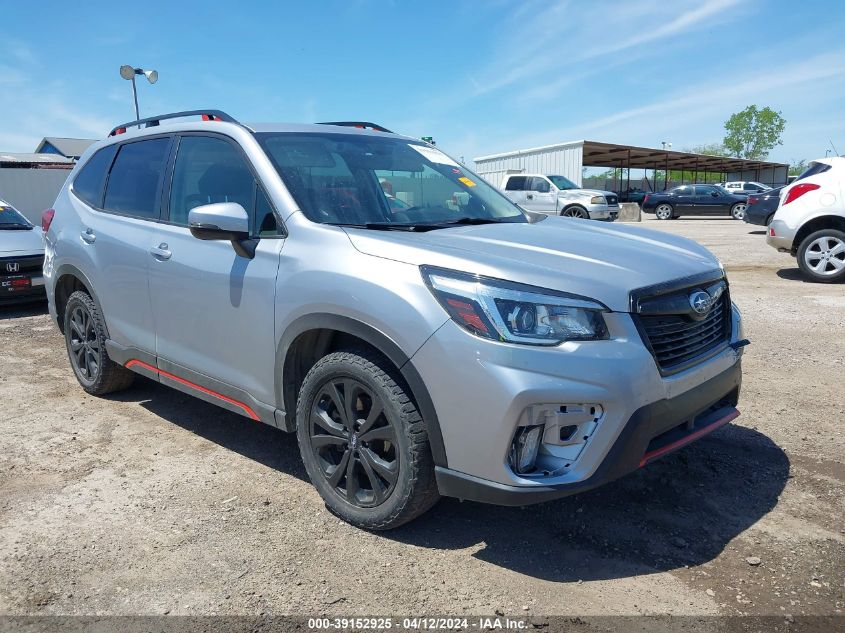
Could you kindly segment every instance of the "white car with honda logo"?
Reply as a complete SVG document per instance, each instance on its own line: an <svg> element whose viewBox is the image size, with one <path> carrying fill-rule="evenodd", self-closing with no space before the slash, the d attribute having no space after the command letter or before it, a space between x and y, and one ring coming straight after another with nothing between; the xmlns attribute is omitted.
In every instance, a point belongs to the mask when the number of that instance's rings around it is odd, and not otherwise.
<svg viewBox="0 0 845 633"><path fill-rule="evenodd" d="M44 246L41 228L33 225L11 205L0 198L0 305L29 302L45 298L42 268L44 257Z"/></svg>
<svg viewBox="0 0 845 633"><path fill-rule="evenodd" d="M827 283L845 280L845 202L843 198L845 183L845 158L836 156L812 161L807 169L791 184L781 191L779 206L769 226L767 237L768 244L782 252L788 252L797 258L798 265L803 274L813 281Z"/></svg>

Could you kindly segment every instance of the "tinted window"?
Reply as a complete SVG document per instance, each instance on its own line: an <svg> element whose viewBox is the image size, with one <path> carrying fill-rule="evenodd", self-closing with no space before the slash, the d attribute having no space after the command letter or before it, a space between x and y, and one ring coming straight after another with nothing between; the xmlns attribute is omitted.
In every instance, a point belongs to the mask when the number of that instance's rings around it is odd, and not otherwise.
<svg viewBox="0 0 845 633"><path fill-rule="evenodd" d="M804 179L808 177L822 173L827 171L832 167L829 165L824 163L816 162L812 162L808 168L796 178L793 182Z"/></svg>
<svg viewBox="0 0 845 633"><path fill-rule="evenodd" d="M536 177L532 177L530 180L530 190L533 191L545 193L550 191L550 186L548 182L544 178Z"/></svg>
<svg viewBox="0 0 845 633"><path fill-rule="evenodd" d="M252 234L262 236L272 236L280 234L278 223L274 213L273 208L266 194L261 187L257 187L254 219L254 224L252 228Z"/></svg>
<svg viewBox="0 0 845 633"><path fill-rule="evenodd" d="M696 186L695 189L697 195L709 195L714 192L718 193L718 191L715 187L709 186Z"/></svg>
<svg viewBox="0 0 845 633"><path fill-rule="evenodd" d="M158 212L158 191L170 141L169 137L129 143L121 146L111 170L109 177L103 206L106 210L143 218L155 218Z"/></svg>
<svg viewBox="0 0 845 633"><path fill-rule="evenodd" d="M73 181L72 190L78 197L91 206L99 208L102 206L102 198L103 188L110 165L117 149L117 145L112 145L96 152L82 168Z"/></svg>
<svg viewBox="0 0 845 633"><path fill-rule="evenodd" d="M676 195L692 195L693 191L692 192L692 187L688 186L679 186L670 191Z"/></svg>
<svg viewBox="0 0 845 633"><path fill-rule="evenodd" d="M253 206L254 178L239 150L228 141L214 137L186 136L181 139L174 167L170 198L169 221L177 225L188 226L189 211L197 206L221 202L234 202L239 204L249 213Z"/></svg>
<svg viewBox="0 0 845 633"><path fill-rule="evenodd" d="M513 191L519 191L526 190L526 185L528 178L524 176L513 176L508 179L506 186L506 190Z"/></svg>

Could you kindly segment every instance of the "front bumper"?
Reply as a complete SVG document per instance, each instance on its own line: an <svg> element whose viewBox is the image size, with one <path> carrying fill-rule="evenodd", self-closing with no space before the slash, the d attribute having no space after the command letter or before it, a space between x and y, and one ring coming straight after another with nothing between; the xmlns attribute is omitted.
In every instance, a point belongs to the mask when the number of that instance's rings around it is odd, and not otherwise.
<svg viewBox="0 0 845 633"><path fill-rule="evenodd" d="M664 455L690 443L726 424L738 416L737 404L741 385L741 364L737 362L727 370L681 395L639 407L628 420L614 444L594 473L582 481L532 487L508 485L476 477L447 468L436 467L436 477L440 494L479 502L510 506L518 506L547 501L582 492L605 484L629 473Z"/></svg>
<svg viewBox="0 0 845 633"><path fill-rule="evenodd" d="M630 314L611 311L605 314L610 340L572 342L550 347L508 344L478 338L448 320L410 359L426 386L438 419L445 455L439 466L496 485L512 486L524 491L578 484L594 476L638 409L666 400L670 401L731 369L740 361L741 351L727 346L705 361L670 376L661 376L652 354L646 348ZM517 427L526 424L526 416L540 410L576 411L575 405L593 407L598 412L595 423L574 455L561 453L552 436L544 436L541 452L565 460L559 467L543 468L539 474L519 475L508 464L511 445ZM743 338L739 312L733 311L731 343ZM555 421L547 422L546 431L554 428Z"/></svg>
<svg viewBox="0 0 845 633"><path fill-rule="evenodd" d="M612 206L605 204L598 205L588 204L584 206L587 209L590 219L594 220L613 221L618 217L619 209L619 205Z"/></svg>
<svg viewBox="0 0 845 633"><path fill-rule="evenodd" d="M791 228L781 220L775 219L770 223L766 238L767 244L780 251L785 252L791 252L793 248L794 240L797 231Z"/></svg>
<svg viewBox="0 0 845 633"><path fill-rule="evenodd" d="M40 273L32 275L28 274L0 276L0 305L10 305L40 301L46 299L45 290L45 284L43 276ZM25 278L28 280L28 285L19 289L11 284L16 281Z"/></svg>

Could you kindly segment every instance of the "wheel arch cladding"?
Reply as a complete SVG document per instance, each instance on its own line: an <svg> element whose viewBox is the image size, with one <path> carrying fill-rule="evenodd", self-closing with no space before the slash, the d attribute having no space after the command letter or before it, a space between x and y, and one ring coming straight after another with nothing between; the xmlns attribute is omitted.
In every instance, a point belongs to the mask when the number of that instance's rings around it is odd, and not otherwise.
<svg viewBox="0 0 845 633"><path fill-rule="evenodd" d="M845 232L845 217L834 215L821 215L813 218L805 223L797 232L793 242L792 251L794 255L805 238L811 234L817 231L829 228Z"/></svg>
<svg viewBox="0 0 845 633"><path fill-rule="evenodd" d="M433 402L420 375L409 358L393 340L383 333L367 324L348 317L332 314L309 314L298 318L287 327L277 347L275 370L276 377L275 386L277 403L285 412L285 429L291 431L295 430L296 401L304 376L318 360L327 354L338 350L363 345L374 349L382 354L396 367L407 384L411 395L426 425L434 464L440 466L447 466L446 453L439 422Z"/></svg>
<svg viewBox="0 0 845 633"><path fill-rule="evenodd" d="M77 290L83 290L91 297L102 317L105 331L108 338L108 327L104 311L92 284L86 275L76 267L69 264L65 264L58 267L55 274L56 281L53 288L57 324L61 332L64 333L64 315L65 307L70 296Z"/></svg>

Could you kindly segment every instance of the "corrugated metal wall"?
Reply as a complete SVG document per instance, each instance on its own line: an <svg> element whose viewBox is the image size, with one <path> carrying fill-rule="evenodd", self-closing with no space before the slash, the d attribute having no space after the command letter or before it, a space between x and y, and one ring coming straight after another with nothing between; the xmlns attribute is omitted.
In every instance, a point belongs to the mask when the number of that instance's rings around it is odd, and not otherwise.
<svg viewBox="0 0 845 633"><path fill-rule="evenodd" d="M40 224L41 213L46 209L52 207L60 190L71 171L64 169L37 169L15 168L0 168L0 198L6 201L19 211L33 223Z"/></svg>
<svg viewBox="0 0 845 633"><path fill-rule="evenodd" d="M499 187L503 177L508 173L535 173L564 176L580 186L582 181L583 153L583 143L577 142L549 149L515 152L506 156L475 161L475 171L492 185Z"/></svg>
<svg viewBox="0 0 845 633"><path fill-rule="evenodd" d="M754 181L771 186L776 187L787 183L788 167L784 166L782 167L761 169L759 170L748 170L733 172L726 174L726 181Z"/></svg>

